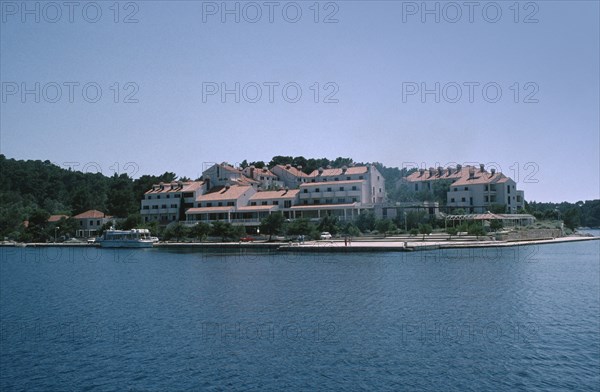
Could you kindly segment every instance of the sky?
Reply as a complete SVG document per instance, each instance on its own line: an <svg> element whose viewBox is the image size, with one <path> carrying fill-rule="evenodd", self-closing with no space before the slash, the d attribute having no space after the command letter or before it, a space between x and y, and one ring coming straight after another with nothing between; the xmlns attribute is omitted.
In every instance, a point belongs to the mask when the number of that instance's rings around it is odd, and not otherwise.
<svg viewBox="0 0 600 392"><path fill-rule="evenodd" d="M447 2L375 1L122 1L25 2L1 0L0 5L0 152L9 158L49 160L62 167L107 174L156 175L169 171L195 179L212 162L268 161L275 155L303 156L307 158L351 157L358 162L376 162L395 167L431 167L482 163L512 177L529 201L573 202L600 198L600 81L599 40L600 1Z"/></svg>

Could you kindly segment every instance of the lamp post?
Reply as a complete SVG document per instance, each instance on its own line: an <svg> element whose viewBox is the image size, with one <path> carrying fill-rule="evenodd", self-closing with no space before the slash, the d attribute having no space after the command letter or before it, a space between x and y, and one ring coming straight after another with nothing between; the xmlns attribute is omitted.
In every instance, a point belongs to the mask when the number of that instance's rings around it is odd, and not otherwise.
<svg viewBox="0 0 600 392"><path fill-rule="evenodd" d="M58 242L57 241L57 230L58 230L61 228L57 226L57 228L56 226L54 230L55 232L54 239L54 243Z"/></svg>

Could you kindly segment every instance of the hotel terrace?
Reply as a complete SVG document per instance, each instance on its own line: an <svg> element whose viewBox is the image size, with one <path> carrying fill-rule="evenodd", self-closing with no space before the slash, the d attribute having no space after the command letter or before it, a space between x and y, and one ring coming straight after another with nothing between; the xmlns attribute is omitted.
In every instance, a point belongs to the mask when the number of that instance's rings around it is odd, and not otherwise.
<svg viewBox="0 0 600 392"><path fill-rule="evenodd" d="M191 225L201 222L223 221L246 226L258 226L263 218L275 212L281 212L286 219L308 218L315 221L327 215L336 216L341 220L351 220L357 217L362 210L371 209L385 202L385 180L374 165L319 169L309 174L304 173L301 167L294 167L290 165L277 165L270 169L250 166L243 169L236 168L226 163L213 165L202 173L202 181L162 183L154 185L146 192L141 204L141 212L144 222L156 221L163 225L179 221Z"/></svg>
<svg viewBox="0 0 600 392"><path fill-rule="evenodd" d="M412 190L416 192L424 191L433 192L433 183L446 181L450 185L447 194L447 206L462 209L468 213L484 213L490 210L491 205L501 205L505 207L505 212L513 214L521 210L524 206L524 192L516 189L515 181L494 169L486 172L484 164L478 167L457 165L457 167L421 169L398 181L397 186L406 185Z"/></svg>

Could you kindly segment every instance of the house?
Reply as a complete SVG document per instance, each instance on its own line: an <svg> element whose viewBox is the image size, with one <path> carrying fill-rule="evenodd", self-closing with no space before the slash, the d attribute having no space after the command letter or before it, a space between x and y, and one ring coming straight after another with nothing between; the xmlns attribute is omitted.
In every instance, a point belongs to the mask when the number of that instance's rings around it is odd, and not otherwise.
<svg viewBox="0 0 600 392"><path fill-rule="evenodd" d="M166 225L172 222L185 219L185 211L193 207L197 197L205 192L205 184L201 181L192 181L186 182L178 181L174 181L170 183L161 183L153 185L151 189L145 192L140 211L143 222L159 222L160 225Z"/></svg>
<svg viewBox="0 0 600 392"><path fill-rule="evenodd" d="M256 193L255 188L249 185L226 185L211 188L209 191L197 197L193 207L185 211L186 219L188 223L192 222L203 221L208 222L217 220L231 222L235 218L233 215L238 207L246 206L251 196Z"/></svg>
<svg viewBox="0 0 600 392"><path fill-rule="evenodd" d="M99 230L107 223L112 222L114 225L114 218L103 213L103 212L96 210L88 210L73 217L77 223L76 237L91 237L96 236Z"/></svg>

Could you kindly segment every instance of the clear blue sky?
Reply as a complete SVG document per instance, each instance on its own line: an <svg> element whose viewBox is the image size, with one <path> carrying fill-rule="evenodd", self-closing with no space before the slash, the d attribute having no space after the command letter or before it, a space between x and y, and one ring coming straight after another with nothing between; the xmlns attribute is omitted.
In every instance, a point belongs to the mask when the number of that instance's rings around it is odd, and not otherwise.
<svg viewBox="0 0 600 392"><path fill-rule="evenodd" d="M118 16L112 2L77 2L71 11L59 1L60 10L41 2L2 2L0 27L2 96L1 111L1 152L10 158L49 160L64 167L66 162L78 162L80 168L93 161L109 176L118 165L120 172L129 161L140 167L136 176L172 171L181 176L198 177L206 162L268 160L275 155L335 158L341 156L399 167L411 161L425 167L470 162L491 163L516 180L529 201L573 201L600 198L599 1L555 1L519 2L518 14L513 2L476 2L471 10L461 3L427 2L428 14L421 2L365 1L319 2L317 16L314 2L275 2L271 8L263 2L226 2L232 13L223 12L222 2L180 1L147 1L121 2ZM209 94L215 87L235 90L235 82L240 83L239 104L234 94ZM438 103L434 92L421 97L422 88L433 90L439 82ZM38 82L40 92L22 95L23 87L33 90ZM103 91L94 104L96 85ZM303 94L295 103L296 86ZM286 97L282 95L283 86L289 83ZM258 85L263 95L256 98Z"/></svg>

